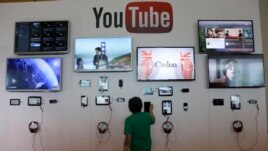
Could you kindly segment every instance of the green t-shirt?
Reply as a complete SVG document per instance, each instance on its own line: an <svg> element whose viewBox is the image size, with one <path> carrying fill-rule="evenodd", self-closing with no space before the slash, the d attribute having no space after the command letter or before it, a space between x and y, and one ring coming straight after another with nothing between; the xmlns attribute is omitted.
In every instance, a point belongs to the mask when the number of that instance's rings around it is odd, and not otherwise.
<svg viewBox="0 0 268 151"><path fill-rule="evenodd" d="M149 112L138 112L140 113L135 113L130 116L126 118L124 128L124 134L127 135L131 135L131 138L130 151L151 151L151 146L152 142L151 141L151 137L150 126L154 123L153 118Z"/></svg>

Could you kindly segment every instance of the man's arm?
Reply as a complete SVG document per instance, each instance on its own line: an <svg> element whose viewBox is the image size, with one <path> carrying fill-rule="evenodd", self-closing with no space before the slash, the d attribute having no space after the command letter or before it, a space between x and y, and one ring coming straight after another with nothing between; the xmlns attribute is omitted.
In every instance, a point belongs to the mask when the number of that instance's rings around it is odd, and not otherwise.
<svg viewBox="0 0 268 151"><path fill-rule="evenodd" d="M155 122L155 117L153 111L153 104L150 105L150 111L149 109L150 115L151 115L153 119L153 123L152 124L156 123Z"/></svg>
<svg viewBox="0 0 268 151"><path fill-rule="evenodd" d="M93 60L93 64L96 66L98 63L97 56L95 55Z"/></svg>
<svg viewBox="0 0 268 151"><path fill-rule="evenodd" d="M129 151L131 140L131 135L125 135L124 146L123 151Z"/></svg>

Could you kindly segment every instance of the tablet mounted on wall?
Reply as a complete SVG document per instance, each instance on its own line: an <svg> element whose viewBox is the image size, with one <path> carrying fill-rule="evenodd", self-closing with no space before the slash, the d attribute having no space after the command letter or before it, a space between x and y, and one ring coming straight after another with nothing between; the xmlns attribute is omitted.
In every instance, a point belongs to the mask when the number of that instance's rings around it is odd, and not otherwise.
<svg viewBox="0 0 268 151"><path fill-rule="evenodd" d="M110 100L110 96L108 95L99 95L101 96L96 96L95 101L96 105L110 105L111 101Z"/></svg>
<svg viewBox="0 0 268 151"><path fill-rule="evenodd" d="M164 116L168 115L172 115L172 101L170 100L163 100L162 103L162 113Z"/></svg>

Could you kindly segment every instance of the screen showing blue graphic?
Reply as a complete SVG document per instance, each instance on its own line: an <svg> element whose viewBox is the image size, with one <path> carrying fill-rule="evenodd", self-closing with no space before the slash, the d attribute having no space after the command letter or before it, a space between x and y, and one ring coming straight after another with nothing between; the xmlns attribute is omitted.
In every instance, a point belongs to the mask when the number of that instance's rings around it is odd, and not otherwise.
<svg viewBox="0 0 268 151"><path fill-rule="evenodd" d="M61 77L62 59L60 58L54 58L50 57L52 58L8 58L7 61L6 84L6 90L9 91L61 91Z"/></svg>

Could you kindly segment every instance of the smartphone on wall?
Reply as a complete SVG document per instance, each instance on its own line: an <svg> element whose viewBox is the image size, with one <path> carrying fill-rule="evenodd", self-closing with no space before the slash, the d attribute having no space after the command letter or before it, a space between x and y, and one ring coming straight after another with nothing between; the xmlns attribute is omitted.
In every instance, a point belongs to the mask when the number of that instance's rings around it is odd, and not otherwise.
<svg viewBox="0 0 268 151"><path fill-rule="evenodd" d="M163 100L162 103L162 113L164 116L167 115L171 115L172 113L172 101L170 100Z"/></svg>
<svg viewBox="0 0 268 151"><path fill-rule="evenodd" d="M84 95L82 95L81 98L81 106L85 107L88 106L88 97Z"/></svg>
<svg viewBox="0 0 268 151"><path fill-rule="evenodd" d="M149 112L150 110L151 102L144 102L144 112Z"/></svg>
<svg viewBox="0 0 268 151"><path fill-rule="evenodd" d="M108 91L108 87L109 81L108 77L99 77L99 91Z"/></svg>
<svg viewBox="0 0 268 151"><path fill-rule="evenodd" d="M231 109L234 110L239 110L241 107L240 95L231 95L230 97Z"/></svg>

